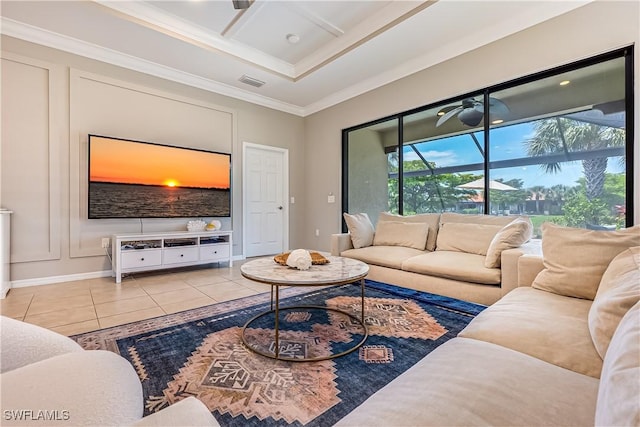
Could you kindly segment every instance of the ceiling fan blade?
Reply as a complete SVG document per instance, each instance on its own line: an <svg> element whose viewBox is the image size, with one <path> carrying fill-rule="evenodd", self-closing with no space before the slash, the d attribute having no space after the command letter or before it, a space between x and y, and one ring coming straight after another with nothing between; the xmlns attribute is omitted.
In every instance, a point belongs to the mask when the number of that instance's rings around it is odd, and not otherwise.
<svg viewBox="0 0 640 427"><path fill-rule="evenodd" d="M490 97L489 100L489 104L490 112L494 114L505 114L509 112L510 111L506 104L502 101L496 98Z"/></svg>
<svg viewBox="0 0 640 427"><path fill-rule="evenodd" d="M462 111L463 107L461 106L457 106L440 117L436 123L436 127L438 127L448 120L449 119L454 116L461 111Z"/></svg>
<svg viewBox="0 0 640 427"><path fill-rule="evenodd" d="M232 0L233 5L234 9L239 10L248 9L251 5L251 1L249 0Z"/></svg>

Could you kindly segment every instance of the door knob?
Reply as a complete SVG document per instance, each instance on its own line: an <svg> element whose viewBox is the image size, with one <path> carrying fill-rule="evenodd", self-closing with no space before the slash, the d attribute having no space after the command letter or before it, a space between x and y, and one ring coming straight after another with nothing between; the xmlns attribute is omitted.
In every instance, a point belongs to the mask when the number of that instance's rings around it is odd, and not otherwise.
<svg viewBox="0 0 640 427"><path fill-rule="evenodd" d="M279 206L278 208L279 210L283 210L283 206Z"/></svg>

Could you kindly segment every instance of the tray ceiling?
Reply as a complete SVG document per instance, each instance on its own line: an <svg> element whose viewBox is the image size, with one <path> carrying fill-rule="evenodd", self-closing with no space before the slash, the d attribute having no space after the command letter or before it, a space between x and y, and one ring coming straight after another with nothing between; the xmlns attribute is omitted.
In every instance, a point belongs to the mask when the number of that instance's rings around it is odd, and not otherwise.
<svg viewBox="0 0 640 427"><path fill-rule="evenodd" d="M231 0L137 1L25 1L3 0L1 6L3 34L48 46L302 116L315 112L582 6L590 1L481 1L477 0L399 1L364 0L348 1L297 1L253 0L248 9L235 10ZM241 82L244 75L254 84L265 83L259 87Z"/></svg>

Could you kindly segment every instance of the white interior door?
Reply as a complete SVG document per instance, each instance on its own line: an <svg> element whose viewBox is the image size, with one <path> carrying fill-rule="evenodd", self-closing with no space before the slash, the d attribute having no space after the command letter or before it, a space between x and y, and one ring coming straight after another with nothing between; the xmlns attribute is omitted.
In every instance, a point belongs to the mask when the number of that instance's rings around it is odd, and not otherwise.
<svg viewBox="0 0 640 427"><path fill-rule="evenodd" d="M244 252L246 257L278 254L288 249L288 173L288 151L284 149L248 143L244 142L243 147L243 220Z"/></svg>

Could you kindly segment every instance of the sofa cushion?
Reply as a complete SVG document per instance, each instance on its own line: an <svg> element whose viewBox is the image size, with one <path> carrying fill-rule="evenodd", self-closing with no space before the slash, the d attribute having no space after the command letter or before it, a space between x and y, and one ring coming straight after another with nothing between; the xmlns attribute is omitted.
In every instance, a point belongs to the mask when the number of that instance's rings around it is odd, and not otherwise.
<svg viewBox="0 0 640 427"><path fill-rule="evenodd" d="M429 228L425 250L431 251L435 250L436 245L436 241L439 225L440 217L440 213L430 213L411 215L404 216L392 214L387 212L381 212L378 219L378 224L382 221L395 221L415 223L426 223Z"/></svg>
<svg viewBox="0 0 640 427"><path fill-rule="evenodd" d="M483 284L496 285L500 284L501 276L500 269L489 269L484 266L484 256L462 252L448 251L438 251L417 255L407 259L403 262L401 268L406 271L468 282Z"/></svg>
<svg viewBox="0 0 640 427"><path fill-rule="evenodd" d="M504 250L518 247L530 240L533 232L533 226L530 218L519 217L503 227L492 239L487 250L485 261L485 267L490 268L499 268L501 265L501 255Z"/></svg>
<svg viewBox="0 0 640 427"><path fill-rule="evenodd" d="M485 256L491 242L494 237L502 228L497 225L466 223L453 223L442 223L439 229L436 246L436 251L455 251L481 255Z"/></svg>
<svg viewBox="0 0 640 427"><path fill-rule="evenodd" d="M532 284L534 288L563 295L593 300L604 272L611 261L617 255L630 247L640 246L640 225L617 231L600 231L558 226L549 222L542 224L542 242L544 270L539 273Z"/></svg>
<svg viewBox="0 0 640 427"><path fill-rule="evenodd" d="M527 287L521 287L515 289L481 313L464 329L460 332L459 336L490 342L524 353L561 367L593 377L598 378L602 367L602 361L594 347L589 330L587 318L592 301L565 297Z"/></svg>
<svg viewBox="0 0 640 427"><path fill-rule="evenodd" d="M454 338L441 345L338 422L336 426L539 426L545 425L574 426L593 424L598 386L596 379L569 371L518 352L494 344L470 339Z"/></svg>
<svg viewBox="0 0 640 427"><path fill-rule="evenodd" d="M429 229L427 223L414 223L394 221L382 221L378 223L373 242L373 246L402 246L417 249L421 251L425 249Z"/></svg>
<svg viewBox="0 0 640 427"><path fill-rule="evenodd" d="M595 426L640 426L640 307L640 303L636 303L626 314L621 321L612 339L605 357L603 367L596 409L595 420Z"/></svg>
<svg viewBox="0 0 640 427"><path fill-rule="evenodd" d="M369 216L365 213L361 213L353 214L343 213L344 219L351 237L353 248L360 248L372 245L374 236L374 227L371 222Z"/></svg>
<svg viewBox="0 0 640 427"><path fill-rule="evenodd" d="M401 269L403 262L407 259L417 255L423 254L426 252L415 249L401 246L370 246L365 248L344 250L341 254L341 256L360 260L368 264L377 265L397 269Z"/></svg>
<svg viewBox="0 0 640 427"><path fill-rule="evenodd" d="M617 255L608 266L603 275L588 316L589 327L594 344L600 356L604 358L611 339L620 321L627 311L640 300L640 247L633 247Z"/></svg>
<svg viewBox="0 0 640 427"><path fill-rule="evenodd" d="M463 214L451 212L446 212L441 214L440 219L440 225L446 223L457 223L476 224L493 225L502 227L508 224L519 216L500 216L476 214Z"/></svg>

